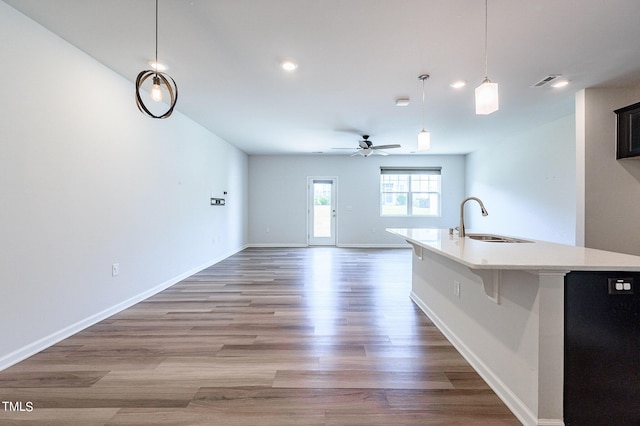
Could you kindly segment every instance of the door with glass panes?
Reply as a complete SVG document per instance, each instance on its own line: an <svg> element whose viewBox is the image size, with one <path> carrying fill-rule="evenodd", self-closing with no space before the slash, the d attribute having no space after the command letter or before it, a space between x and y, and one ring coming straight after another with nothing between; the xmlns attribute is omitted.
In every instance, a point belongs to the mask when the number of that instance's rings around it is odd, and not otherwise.
<svg viewBox="0 0 640 426"><path fill-rule="evenodd" d="M309 177L308 180L308 190L309 194L308 199L309 204L308 209L308 243L310 246L323 245L336 245L336 214L337 210L336 203L336 178Z"/></svg>

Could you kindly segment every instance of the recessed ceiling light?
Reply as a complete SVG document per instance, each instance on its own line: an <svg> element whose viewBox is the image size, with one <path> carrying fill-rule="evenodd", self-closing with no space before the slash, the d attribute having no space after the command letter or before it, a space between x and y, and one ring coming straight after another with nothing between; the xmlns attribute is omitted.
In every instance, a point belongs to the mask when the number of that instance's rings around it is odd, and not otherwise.
<svg viewBox="0 0 640 426"><path fill-rule="evenodd" d="M408 106L410 102L410 99L408 98L400 98L396 99L396 106L401 107Z"/></svg>
<svg viewBox="0 0 640 426"><path fill-rule="evenodd" d="M451 87L455 89L459 89L466 86L466 81L462 80L458 80L451 83L450 86Z"/></svg>
<svg viewBox="0 0 640 426"><path fill-rule="evenodd" d="M153 69L160 72L164 72L164 71L168 70L168 66L162 63L151 60L151 61L148 62L149 66Z"/></svg>
<svg viewBox="0 0 640 426"><path fill-rule="evenodd" d="M294 61L289 59L281 62L281 67L286 71L291 72L297 69L298 68L298 64Z"/></svg>
<svg viewBox="0 0 640 426"><path fill-rule="evenodd" d="M556 88L560 88L565 87L569 84L569 80L559 80L551 84L551 87Z"/></svg>

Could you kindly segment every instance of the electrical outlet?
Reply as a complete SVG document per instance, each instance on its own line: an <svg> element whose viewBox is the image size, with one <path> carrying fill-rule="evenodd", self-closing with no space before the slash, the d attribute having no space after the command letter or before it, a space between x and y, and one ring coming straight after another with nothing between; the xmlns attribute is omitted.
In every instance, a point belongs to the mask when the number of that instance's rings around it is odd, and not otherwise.
<svg viewBox="0 0 640 426"><path fill-rule="evenodd" d="M634 294L633 288L634 284L634 278L609 278L608 281L609 294L611 295Z"/></svg>
<svg viewBox="0 0 640 426"><path fill-rule="evenodd" d="M454 293L456 297L460 298L460 283L458 281L454 281Z"/></svg>
<svg viewBox="0 0 640 426"><path fill-rule="evenodd" d="M116 264L112 264L112 275L113 277L118 276L120 272L120 268L119 263L114 263Z"/></svg>

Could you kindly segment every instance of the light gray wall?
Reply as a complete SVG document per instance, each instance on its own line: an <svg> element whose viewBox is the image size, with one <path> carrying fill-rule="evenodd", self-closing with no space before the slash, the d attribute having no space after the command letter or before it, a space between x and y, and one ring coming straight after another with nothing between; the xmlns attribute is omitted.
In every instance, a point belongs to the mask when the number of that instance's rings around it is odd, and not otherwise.
<svg viewBox="0 0 640 426"><path fill-rule="evenodd" d="M577 109L582 115L578 121L583 127L583 139L578 141L584 154L584 224L585 246L595 248L638 255L640 255L640 232L635 225L638 221L638 213L640 209L640 162L636 159L616 160L616 118L614 110L640 101L640 84L632 87L618 88L596 88L584 90L577 99Z"/></svg>
<svg viewBox="0 0 640 426"><path fill-rule="evenodd" d="M402 241L384 231L389 227L424 227L447 228L457 225L459 203L464 195L465 156L401 156L397 155L364 157L334 156L274 156L252 155L249 159L249 243L258 246L305 246L307 242L307 176L337 177L337 219L338 223L337 244L341 246L381 246L404 245ZM442 166L442 216L437 218L384 218L380 216L380 166Z"/></svg>
<svg viewBox="0 0 640 426"><path fill-rule="evenodd" d="M496 142L494 146L469 154L467 159L466 182L467 196L476 196L482 199L489 213L488 217L482 217L477 206L470 205L466 213L466 221L473 230L512 235L569 244L575 244L576 213L575 115L570 115L553 122L515 134Z"/></svg>
<svg viewBox="0 0 640 426"><path fill-rule="evenodd" d="M134 105L134 85L0 1L0 57L4 58L0 78L3 83L0 109L0 289L0 369L15 362L115 312L242 248L247 242L247 207L248 156L179 113L166 120L154 120L143 116ZM208 205L212 192L220 197L223 191L229 191L225 208ZM111 277L111 264L120 263L120 276Z"/></svg>

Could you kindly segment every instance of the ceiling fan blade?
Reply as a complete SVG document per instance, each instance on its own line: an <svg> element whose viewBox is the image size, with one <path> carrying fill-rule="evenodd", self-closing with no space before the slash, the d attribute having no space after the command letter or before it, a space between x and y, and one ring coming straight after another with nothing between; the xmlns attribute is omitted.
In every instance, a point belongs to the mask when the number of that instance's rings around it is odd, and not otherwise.
<svg viewBox="0 0 640 426"><path fill-rule="evenodd" d="M359 150L350 155L350 157L351 157L355 156L360 155L360 151Z"/></svg>
<svg viewBox="0 0 640 426"><path fill-rule="evenodd" d="M333 129L333 131L341 133L347 133L353 135L362 136L365 132L361 129L359 129L351 127L345 127L347 126L343 127L337 127Z"/></svg>
<svg viewBox="0 0 640 426"><path fill-rule="evenodd" d="M398 144L392 144L390 145L385 145L373 146L370 148L376 150L381 149L386 149L399 148L402 146Z"/></svg>
<svg viewBox="0 0 640 426"><path fill-rule="evenodd" d="M369 148L367 141L363 140L362 140L358 142L360 148L365 149Z"/></svg>
<svg viewBox="0 0 640 426"><path fill-rule="evenodd" d="M338 147L334 147L331 149L338 150L353 150L353 148L348 148Z"/></svg>

